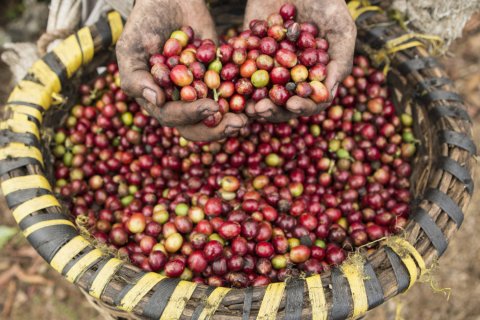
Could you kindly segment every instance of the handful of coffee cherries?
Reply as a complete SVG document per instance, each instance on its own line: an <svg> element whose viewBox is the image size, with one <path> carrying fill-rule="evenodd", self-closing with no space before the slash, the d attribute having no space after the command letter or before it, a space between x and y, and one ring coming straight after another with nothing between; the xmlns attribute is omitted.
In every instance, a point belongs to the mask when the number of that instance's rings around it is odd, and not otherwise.
<svg viewBox="0 0 480 320"><path fill-rule="evenodd" d="M249 29L238 34L234 31L229 32L220 45L216 46L212 39L196 39L194 30L187 26L173 32L164 45L163 52L150 56L151 72L157 84L164 89L168 101L180 100L190 102L204 98L211 98L218 102L219 106L218 112L204 120L205 126L214 127L220 123L224 114L228 112L240 113L245 110L246 100L251 99L257 102L267 97L280 106L285 106L289 98L295 95L312 100L318 104L329 100L330 93L323 83L327 74L326 66L329 61L328 49L329 45L326 39L319 37L318 28L312 23L296 23L296 8L293 4L287 3L281 7L279 13L273 13L265 20L252 20L249 25Z"/></svg>

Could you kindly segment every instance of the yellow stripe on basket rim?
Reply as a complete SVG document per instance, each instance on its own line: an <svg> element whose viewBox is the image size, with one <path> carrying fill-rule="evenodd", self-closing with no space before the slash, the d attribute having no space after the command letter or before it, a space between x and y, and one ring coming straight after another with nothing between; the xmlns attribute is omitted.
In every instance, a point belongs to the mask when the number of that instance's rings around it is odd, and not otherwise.
<svg viewBox="0 0 480 320"><path fill-rule="evenodd" d="M28 189L35 189L39 188L51 191L51 186L48 180L44 176L33 174L35 175L30 175L14 177L3 181L2 184L2 190L5 195L18 191Z"/></svg>
<svg viewBox="0 0 480 320"><path fill-rule="evenodd" d="M130 313L144 296L158 283L162 280L166 278L166 277L154 272L148 272L128 291L121 301L119 308Z"/></svg>
<svg viewBox="0 0 480 320"><path fill-rule="evenodd" d="M39 188L51 191L52 189L49 182L44 176L40 175L28 175L24 176L20 176L11 178L3 181L1 185L2 191L5 196L14 192L27 189L35 189Z"/></svg>
<svg viewBox="0 0 480 320"><path fill-rule="evenodd" d="M112 39L112 44L115 44L118 40L123 30L123 24L121 16L119 12L113 11L108 14L108 21L111 29Z"/></svg>
<svg viewBox="0 0 480 320"><path fill-rule="evenodd" d="M81 274L86 271L86 269L94 263L98 261L103 257L103 252L99 249L95 249L88 253L76 262L66 274L66 279L71 282L74 283Z"/></svg>
<svg viewBox="0 0 480 320"><path fill-rule="evenodd" d="M426 270L426 266L422 256L415 248L414 246L404 239L398 236L387 238L386 245L392 249L400 258L402 262L405 266L408 272L410 277L409 286L405 292L409 290L417 280L419 276L417 269L417 264L420 271L420 275L424 274Z"/></svg>
<svg viewBox="0 0 480 320"><path fill-rule="evenodd" d="M23 80L19 82L10 95L7 102L22 102L34 104L39 106L45 110L47 110L50 108L52 100L52 91L48 88L42 85L35 82L26 80Z"/></svg>
<svg viewBox="0 0 480 320"><path fill-rule="evenodd" d="M8 120L12 120L20 122L30 122L34 123L29 115L25 114L18 113L14 113Z"/></svg>
<svg viewBox="0 0 480 320"><path fill-rule="evenodd" d="M43 116L41 111L33 107L24 105L14 104L15 103L6 105L6 108L7 112L12 112L12 113L20 115L29 116L36 119L41 125L43 121Z"/></svg>
<svg viewBox="0 0 480 320"><path fill-rule="evenodd" d="M203 320L210 319L218 308L220 304L224 298L231 290L231 288L219 287L218 287L211 293L207 299L205 307L202 311L198 318L199 320Z"/></svg>
<svg viewBox="0 0 480 320"><path fill-rule="evenodd" d="M78 39L83 55L83 64L85 65L89 64L92 60L94 56L95 50L94 43L91 32L89 27L85 27L81 29L77 32L77 35Z"/></svg>
<svg viewBox="0 0 480 320"><path fill-rule="evenodd" d="M106 262L106 263L101 269L96 276L90 287L89 292L90 295L98 299L100 299L102 293L105 288L110 280L112 279L114 275L120 268L124 263L123 261L116 258L113 258Z"/></svg>
<svg viewBox="0 0 480 320"><path fill-rule="evenodd" d="M368 311L368 299L365 287L364 280L364 269L363 265L358 261L356 262L352 261L348 261L343 263L340 267L349 284L352 296L353 306L353 312L352 317L355 318L364 314Z"/></svg>
<svg viewBox="0 0 480 320"><path fill-rule="evenodd" d="M15 113L11 119L8 119L0 123L0 130L9 130L15 133L25 133L32 134L38 139L40 139L40 134L38 126L33 122L28 119L28 116L23 114Z"/></svg>
<svg viewBox="0 0 480 320"><path fill-rule="evenodd" d="M321 276L319 275L315 275L306 278L306 281L308 289L309 297L312 309L312 320L327 320L328 316L328 310L324 290L322 283Z"/></svg>
<svg viewBox="0 0 480 320"><path fill-rule="evenodd" d="M38 148L31 146L26 146L24 143L13 142L0 149L0 160L6 160L10 158L16 159L23 158L31 158L35 159L40 162L43 167L43 157L40 150Z"/></svg>
<svg viewBox="0 0 480 320"><path fill-rule="evenodd" d="M28 71L29 74L33 75L34 78L40 82L47 88L53 92L60 92L62 88L61 82L58 76L42 59L36 61Z"/></svg>
<svg viewBox="0 0 480 320"><path fill-rule="evenodd" d="M82 52L80 46L80 44L75 35L71 35L64 40L57 46L52 50L57 56L66 69L68 78L71 78L76 71L81 67L82 63Z"/></svg>
<svg viewBox="0 0 480 320"><path fill-rule="evenodd" d="M14 209L12 214L19 225L26 217L35 212L51 207L61 207L57 199L53 195L47 194L48 195L43 195L29 200L21 204Z"/></svg>
<svg viewBox="0 0 480 320"><path fill-rule="evenodd" d="M257 319L260 320L272 320L276 319L278 309L282 299L286 284L283 282L279 282L277 283L273 283L268 285L265 292L258 314Z"/></svg>
<svg viewBox="0 0 480 320"><path fill-rule="evenodd" d="M188 281L180 281L177 285L174 291L169 299L168 303L163 312L159 320L167 320L180 319L186 305L198 284Z"/></svg>
<svg viewBox="0 0 480 320"><path fill-rule="evenodd" d="M12 117L9 119L8 120L20 122L29 122L36 123L31 120L32 117L30 115L19 113L14 113ZM41 124L41 121L40 122Z"/></svg>
<svg viewBox="0 0 480 320"><path fill-rule="evenodd" d="M415 247L406 240L400 237L393 237L395 238L391 241L399 246L400 246L401 250L407 250L410 255L414 258L420 270L420 276L422 276L427 270L425 262L421 254L417 251Z"/></svg>
<svg viewBox="0 0 480 320"><path fill-rule="evenodd" d="M73 238L62 247L55 255L51 261L50 264L57 272L61 273L66 265L77 255L91 244L85 239L80 235Z"/></svg>
<svg viewBox="0 0 480 320"><path fill-rule="evenodd" d="M418 277L417 267L413 258L409 255L403 256L400 255L400 252L396 251L396 249L392 248L392 249L401 259L407 270L409 274L410 279L409 281L409 285L405 292L409 290L413 285L416 281Z"/></svg>
<svg viewBox="0 0 480 320"><path fill-rule="evenodd" d="M28 237L35 232L47 227L62 225L67 225L71 226L75 228L74 224L72 222L65 219L56 219L52 220L43 221L36 223L29 227L24 230L23 233L26 238Z"/></svg>

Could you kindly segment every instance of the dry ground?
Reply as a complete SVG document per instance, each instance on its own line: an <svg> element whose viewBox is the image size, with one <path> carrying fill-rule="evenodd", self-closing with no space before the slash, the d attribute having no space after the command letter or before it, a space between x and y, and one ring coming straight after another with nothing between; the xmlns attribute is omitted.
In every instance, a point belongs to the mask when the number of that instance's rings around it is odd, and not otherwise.
<svg viewBox="0 0 480 320"><path fill-rule="evenodd" d="M480 266L479 261L480 243L478 239L480 220L480 168L475 180L477 188L461 231L455 235L446 254L440 261L440 267L437 273L438 286L452 289L449 301L442 293L434 293L428 284L418 284L407 293L392 300L370 313L365 319L373 320L427 319L448 320L480 320ZM34 318L38 320L83 320L100 319L98 313L86 303L78 289L66 282L43 261L26 242L21 235L16 235L0 253L0 319L25 320ZM451 57L444 60L451 76L456 80L458 88L470 105L470 112L474 120L474 134L476 143L480 146L480 59L478 55L480 51L480 16L476 16L466 29L465 36L451 48ZM8 76L4 66L0 65L0 105L8 91ZM0 203L0 225L15 226L1 198Z"/></svg>

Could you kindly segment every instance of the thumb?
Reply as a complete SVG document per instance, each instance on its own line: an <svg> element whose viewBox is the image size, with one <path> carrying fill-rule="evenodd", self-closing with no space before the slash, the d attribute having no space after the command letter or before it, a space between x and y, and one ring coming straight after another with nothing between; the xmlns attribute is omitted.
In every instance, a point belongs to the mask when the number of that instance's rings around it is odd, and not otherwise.
<svg viewBox="0 0 480 320"><path fill-rule="evenodd" d="M245 127L248 122L247 116L243 114L226 113L223 118L221 122L215 127L211 128L207 128L203 123L199 123L194 125L179 127L177 128L182 136L187 139L193 141L204 141L204 142L220 140L239 133L241 128Z"/></svg>
<svg viewBox="0 0 480 320"><path fill-rule="evenodd" d="M142 57L137 57L136 54L131 52L127 49L125 50L122 42L121 41L117 47L117 54L121 84L121 88L129 95L135 98L141 98L146 100L152 104L158 106L162 106L165 102L165 96L163 91L154 81L153 77L150 72L146 59Z"/></svg>
<svg viewBox="0 0 480 320"><path fill-rule="evenodd" d="M330 61L327 67L327 77L324 82L326 86L330 93L330 98L332 99L335 97L338 86L341 81L343 81L344 77L349 74L347 69L347 73L344 69L344 66L339 63L338 61L333 60L331 61Z"/></svg>
<svg viewBox="0 0 480 320"><path fill-rule="evenodd" d="M131 77L133 82L132 88L133 96L141 95L141 97L150 103L158 107L164 106L165 102L165 95L163 90L156 84L151 76L150 72L142 71L137 71L128 77Z"/></svg>

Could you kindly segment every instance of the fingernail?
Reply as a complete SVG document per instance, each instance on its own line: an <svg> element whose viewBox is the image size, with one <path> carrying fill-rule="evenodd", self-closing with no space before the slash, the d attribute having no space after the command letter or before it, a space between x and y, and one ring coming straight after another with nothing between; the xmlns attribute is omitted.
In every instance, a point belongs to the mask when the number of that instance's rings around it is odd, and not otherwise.
<svg viewBox="0 0 480 320"><path fill-rule="evenodd" d="M265 111L259 114L263 117L266 118L267 118L272 116L273 114L274 113L270 110L266 110L268 111Z"/></svg>
<svg viewBox="0 0 480 320"><path fill-rule="evenodd" d="M225 129L225 133L227 136L231 136L236 134L237 132L238 134L238 128L232 127L228 127Z"/></svg>
<svg viewBox="0 0 480 320"><path fill-rule="evenodd" d="M319 113L325 110L329 105L329 104L324 103L319 105L318 106L319 110L316 112Z"/></svg>
<svg viewBox="0 0 480 320"><path fill-rule="evenodd" d="M156 105L157 103L157 97L156 92L149 88L145 88L142 93L144 98L150 103Z"/></svg>
<svg viewBox="0 0 480 320"><path fill-rule="evenodd" d="M293 113L298 114L304 113L303 112L303 108L295 109L297 108L291 108L287 110L291 112Z"/></svg>
<svg viewBox="0 0 480 320"><path fill-rule="evenodd" d="M202 105L201 110L202 115L207 116L213 115L216 112L208 108L208 106L203 106Z"/></svg>
<svg viewBox="0 0 480 320"><path fill-rule="evenodd" d="M331 96L332 98L336 98L334 97L336 96L339 84L339 82L336 82L336 83L332 89Z"/></svg>

